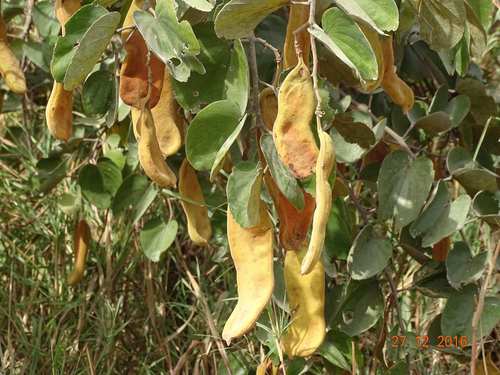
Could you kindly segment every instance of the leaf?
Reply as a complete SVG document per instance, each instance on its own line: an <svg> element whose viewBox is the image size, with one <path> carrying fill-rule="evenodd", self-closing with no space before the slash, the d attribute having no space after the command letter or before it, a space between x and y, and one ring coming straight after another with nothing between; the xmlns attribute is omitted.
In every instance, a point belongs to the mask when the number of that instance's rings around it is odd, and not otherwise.
<svg viewBox="0 0 500 375"><path fill-rule="evenodd" d="M320 355L333 365L348 371L352 369L347 359L344 355L338 348L335 342L335 335L330 331L321 345L317 350L317 353Z"/></svg>
<svg viewBox="0 0 500 375"><path fill-rule="evenodd" d="M226 155L233 144L239 135L245 124L247 117L246 113L237 126L221 147L217 152L215 159L210 172L210 180L213 181L215 177L223 166Z"/></svg>
<svg viewBox="0 0 500 375"><path fill-rule="evenodd" d="M209 12L213 9L214 5L210 2L206 0L183 0L186 4L193 8L194 8L203 12Z"/></svg>
<svg viewBox="0 0 500 375"><path fill-rule="evenodd" d="M445 84L439 87L434 96L428 110L428 114L445 110L448 103L448 86Z"/></svg>
<svg viewBox="0 0 500 375"><path fill-rule="evenodd" d="M245 161L236 165L228 179L227 186L227 196L228 206L236 222L241 226L245 228L256 226L259 221L260 196L262 179L262 168L260 163Z"/></svg>
<svg viewBox="0 0 500 375"><path fill-rule="evenodd" d="M113 200L112 209L114 214L117 215L129 208L134 208L146 190L149 184L148 179L142 175L132 174L125 179L118 190Z"/></svg>
<svg viewBox="0 0 500 375"><path fill-rule="evenodd" d="M249 76L249 67L245 51L240 40L236 40L231 55L230 65L226 77L225 82L226 94L225 98L234 102L239 106L241 114L244 114L247 106L250 87Z"/></svg>
<svg viewBox="0 0 500 375"><path fill-rule="evenodd" d="M90 117L103 115L107 112L113 98L113 86L115 82L114 76L111 72L102 70L94 72L87 77L83 86L82 97L82 104L85 114Z"/></svg>
<svg viewBox="0 0 500 375"><path fill-rule="evenodd" d="M154 262L158 262L161 256L173 243L177 234L178 228L178 223L174 220L169 221L167 225L160 216L147 222L142 229L140 233L140 243L144 253L148 259Z"/></svg>
<svg viewBox="0 0 500 375"><path fill-rule="evenodd" d="M266 1L244 0L231 0L226 4L217 15L215 22L215 30L218 36L230 39L235 39L249 36L259 23L268 15L272 13L288 3L288 0L270 0Z"/></svg>
<svg viewBox="0 0 500 375"><path fill-rule="evenodd" d="M422 37L430 46L434 50L443 50L450 49L458 43L464 34L466 14L465 6L463 0L410 0L417 10L420 26L420 32Z"/></svg>
<svg viewBox="0 0 500 375"><path fill-rule="evenodd" d="M451 285L456 289L460 288L464 285L477 281L482 275L488 259L488 252L484 252L480 253L475 256L472 256L471 251L466 242L456 242L451 252L450 251L446 260L447 278Z"/></svg>
<svg viewBox="0 0 500 375"><path fill-rule="evenodd" d="M352 114L348 113L342 113L336 115L332 124L333 127L341 134L345 141L350 142L348 143L358 144L361 148L368 149L375 144L376 140L375 136L373 132L369 126L361 122L356 121L352 118Z"/></svg>
<svg viewBox="0 0 500 375"><path fill-rule="evenodd" d="M465 118L469 112L471 107L471 102L468 96L464 95L458 95L449 102L444 110L450 115L450 117L453 127L459 126Z"/></svg>
<svg viewBox="0 0 500 375"><path fill-rule="evenodd" d="M366 225L359 233L351 247L347 261L351 277L355 280L362 280L370 278L383 271L391 257L393 248L391 242L384 236L376 228L371 225Z"/></svg>
<svg viewBox="0 0 500 375"><path fill-rule="evenodd" d="M135 206L135 209L133 215L132 221L132 225L135 225L140 219L149 207L156 197L158 193L158 190L154 184L150 184L146 191L144 193Z"/></svg>
<svg viewBox="0 0 500 375"><path fill-rule="evenodd" d="M37 1L34 5L32 14L33 22L35 26L41 37L45 40L51 36L57 36L60 30L60 26L57 20L54 15L54 6L52 1L44 0L40 1Z"/></svg>
<svg viewBox="0 0 500 375"><path fill-rule="evenodd" d="M322 25L323 29L316 25L312 25L309 29L309 32L322 43L343 62L356 72L361 79L367 81L378 79L378 63L374 52L369 42L357 24L347 15L341 10L337 8L330 8L322 15Z"/></svg>
<svg viewBox="0 0 500 375"><path fill-rule="evenodd" d="M328 220L325 238L325 249L326 253L330 259L337 259L346 260L353 242L353 216L345 202L342 198L337 197L333 202Z"/></svg>
<svg viewBox="0 0 500 375"><path fill-rule="evenodd" d="M409 224L417 218L421 209L425 202L432 185L434 177L434 173L432 161L425 157L420 157L413 161L405 151L395 151L385 158L380 169L378 180L379 206L378 210L379 218L383 220L394 217L397 228L401 228Z"/></svg>
<svg viewBox="0 0 500 375"><path fill-rule="evenodd" d="M83 167L80 172L78 182L81 188L83 196L90 202L99 208L109 208L113 197L118 190L122 182L122 177L120 168L109 159L105 158L101 158L96 165L89 164Z"/></svg>
<svg viewBox="0 0 500 375"><path fill-rule="evenodd" d="M429 231L426 232L422 240L422 247L426 247L431 246L459 230L464 226L471 203L471 198L466 194L460 196L448 206L440 216L433 227L431 227Z"/></svg>
<svg viewBox="0 0 500 375"><path fill-rule="evenodd" d="M203 66L196 56L200 53L200 45L188 21L184 20L179 23L177 19L173 0L165 0L163 1L158 1L155 8L156 17L146 11L136 11L134 14L134 19L138 29L149 47L169 68L172 74L175 79L183 82L187 81L192 71L204 74L205 70Z"/></svg>
<svg viewBox="0 0 500 375"><path fill-rule="evenodd" d="M436 272L426 276L414 282L416 289L424 295L433 298L447 298L454 293L454 289L449 283L446 276L446 271Z"/></svg>
<svg viewBox="0 0 500 375"><path fill-rule="evenodd" d="M496 227L500 227L500 192L493 193L485 191L479 193L474 197L473 204L473 208L475 212L479 217L487 222L492 226Z"/></svg>
<svg viewBox="0 0 500 375"><path fill-rule="evenodd" d="M366 22L381 34L384 31L397 31L399 24L399 10L394 0L337 0L336 4L348 14L358 18Z"/></svg>
<svg viewBox="0 0 500 375"><path fill-rule="evenodd" d="M434 189L428 202L423 209L417 220L413 222L410 228L410 233L414 238L430 230L434 226L441 215L444 211L450 200L450 194L446 184L444 181L440 180L435 189Z"/></svg>
<svg viewBox="0 0 500 375"><path fill-rule="evenodd" d="M117 12L109 12L104 8L98 5L89 4L81 8L69 19L65 25L65 35L58 38L55 46L51 69L54 79L58 82L63 82L65 90L72 90L81 83L92 70L101 57L105 49L109 43L120 21L120 14Z"/></svg>
<svg viewBox="0 0 500 375"><path fill-rule="evenodd" d="M239 107L231 101L227 100L223 100L212 103L205 107L195 116L187 130L186 143L186 155L191 165L198 170L210 170L214 164L218 152L237 127L240 122L241 117Z"/></svg>
<svg viewBox="0 0 500 375"><path fill-rule="evenodd" d="M488 94L485 85L480 81L472 78L468 78L457 81L456 88L458 93L468 96L471 102L470 113L477 124L484 126L490 117L496 114L496 106L494 98Z"/></svg>
<svg viewBox="0 0 500 375"><path fill-rule="evenodd" d="M450 117L446 112L440 111L439 112L435 112L420 119L415 123L415 127L423 130L430 135L436 135L445 132L449 130L453 127Z"/></svg>
<svg viewBox="0 0 500 375"><path fill-rule="evenodd" d="M68 162L67 158L62 157L52 156L52 157L40 159L37 163L36 168L35 185L38 191L44 194L48 192L58 184L66 175L68 166Z"/></svg>
<svg viewBox="0 0 500 375"><path fill-rule="evenodd" d="M272 136L265 133L261 138L260 145L271 174L279 189L295 208L299 210L303 210L305 203L304 198L304 194L297 181L290 171L282 162L278 155Z"/></svg>

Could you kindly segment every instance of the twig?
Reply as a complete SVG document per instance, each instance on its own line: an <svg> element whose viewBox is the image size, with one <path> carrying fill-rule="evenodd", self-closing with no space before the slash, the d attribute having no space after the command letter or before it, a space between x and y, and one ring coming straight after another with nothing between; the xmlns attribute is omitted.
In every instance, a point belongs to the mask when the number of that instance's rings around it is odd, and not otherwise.
<svg viewBox="0 0 500 375"><path fill-rule="evenodd" d="M415 155L410 148L403 138L400 136L393 130L387 126L385 126L384 129L385 133L386 133L396 141L403 149L409 153L412 158L415 158Z"/></svg>
<svg viewBox="0 0 500 375"><path fill-rule="evenodd" d="M278 86L279 80L280 75L282 70L282 58L279 50L263 39L258 37L253 37L253 39L257 42L261 43L264 47L269 49L274 53L275 57L276 66L275 75L274 74L272 85L272 86L274 90Z"/></svg>
<svg viewBox="0 0 500 375"><path fill-rule="evenodd" d="M484 302L486 294L493 272L496 267L496 263L498 256L500 252L500 242L497 242L494 252L490 258L488 266L488 270L480 291L480 292L476 308L474 312L472 323L472 340L471 367L471 374L474 375L476 374L476 364L478 355L477 338L477 331L484 306ZM497 237L494 233L493 238ZM482 342L482 336L481 339Z"/></svg>
<svg viewBox="0 0 500 375"><path fill-rule="evenodd" d="M34 0L28 0L25 9L25 21L24 23L22 32L20 36L20 39L24 40L28 34L29 30L32 20L32 12L34 5Z"/></svg>
<svg viewBox="0 0 500 375"><path fill-rule="evenodd" d="M313 59L313 67L312 74L314 92L315 94L317 103L316 108L316 121L319 135L322 130L321 118L323 115L321 108L321 96L319 91L318 76L318 66L319 60L314 35L310 32L310 28L314 26L315 24L316 4L316 0L310 0L309 18L308 25L308 29L310 36L311 47L311 51Z"/></svg>
<svg viewBox="0 0 500 375"><path fill-rule="evenodd" d="M484 127L480 138L473 156L473 162L475 162L477 158L478 154L483 142L491 122L494 118L495 117L490 117L486 123L485 127Z"/></svg>

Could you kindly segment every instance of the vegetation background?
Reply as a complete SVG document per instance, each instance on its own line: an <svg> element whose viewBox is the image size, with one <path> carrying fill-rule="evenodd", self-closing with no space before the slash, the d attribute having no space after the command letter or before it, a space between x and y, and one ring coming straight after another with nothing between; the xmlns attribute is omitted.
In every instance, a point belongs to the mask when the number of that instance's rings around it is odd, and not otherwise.
<svg viewBox="0 0 500 375"><path fill-rule="evenodd" d="M290 315L283 307L283 275L277 266L275 296L252 333L226 347L219 335L236 299L236 277L226 238L226 211L225 178L211 186L206 175L202 178L214 233L208 247L194 247L188 236L178 193L150 185L140 170L127 107L121 103L114 124L106 121L112 88L104 74L93 86L87 82L75 90L74 113L75 134L67 144L53 139L46 128L44 112L53 81L50 71L51 54L59 32L52 1L17 0L2 2L2 14L9 26L10 44L20 61L28 83L28 92L22 96L13 94L3 85L0 128L0 374L253 374L267 355L278 365L276 345ZM438 348L439 316L455 291L448 283L444 263L435 266L432 279L422 279L421 257L430 262L432 249L409 246L390 229L386 231L395 249L384 271L359 285L361 292L349 301L353 319L364 322L352 337L337 325L339 292L351 280L346 258L356 235L365 223L356 209L363 208L371 221L377 208L373 171L361 169L359 158L342 168L350 195L336 202L336 216L331 219L327 241L328 304L326 314L331 329L322 348L310 359L286 359L288 374L346 374L355 369L361 374L403 374L411 372L421 374L458 374L470 372L471 346ZM446 59L444 51L436 52L413 29L430 18L411 10L412 0L396 1L400 11L398 65L402 77L411 84L419 100L428 105L440 95L457 96L457 82L469 79L477 83L463 88L472 103L470 116L491 118L488 131L483 120L478 133L488 145L478 156L483 168L498 173L498 113L500 70L498 66L500 40L498 8L490 1L466 1L482 11L478 16L485 33L485 47L480 56L470 56L466 48L462 59ZM499 211L494 206L500 201L498 192L486 203L488 214L472 210L463 228L450 234L453 243L465 241L476 256L487 253L480 266L462 263L476 268L473 276L461 270L466 285L447 309L459 313L447 325L470 324L478 295L466 288L480 288L489 274L488 332L482 332L479 362L489 363L490 375L500 363L498 282L498 264L491 263L495 249L498 254L498 237L494 237ZM436 138L413 128L412 133L383 92L365 95L343 82L327 91L333 103L349 97L347 108L390 118L390 127L406 139L414 153L434 153L426 148L434 141L442 165L450 149L460 144L474 154L480 141L477 134L463 141L469 125L450 129ZM209 91L220 77L208 58L221 55L217 48L228 48L213 33L213 21L222 4L218 3L214 10L201 16L202 22L186 12L203 44L201 60L212 70L198 83ZM73 231L78 218L85 217L91 228L92 239L84 280L77 287L69 287L65 280L73 265ZM94 196L81 176L83 167L97 163L103 155L122 164L122 181L112 192L94 191ZM282 49L288 12L285 6L267 17L256 29L256 35L278 49ZM144 246L143 234L175 219L179 227L171 246L156 253ZM114 72L115 59L124 58L119 32L115 33L94 71ZM271 82L275 65L273 52L257 42L257 60L261 81ZM459 0L416 1L426 12L440 5L451 10ZM129 1L97 1L112 11L126 13ZM462 189L445 170L444 177L455 195ZM416 336L430 334L430 348L418 347ZM183 158L182 151L168 160L177 171ZM393 347L395 334L407 337L404 345ZM276 264L282 264L284 254L276 249ZM390 137L385 139L392 150L399 148ZM344 226L343 245L338 230ZM132 179L141 187L133 190ZM243 40L247 52L251 42ZM454 46L446 51L461 52ZM209 92L208 102L217 94ZM369 186L360 190L360 181ZM435 22L446 23L438 17Z"/></svg>

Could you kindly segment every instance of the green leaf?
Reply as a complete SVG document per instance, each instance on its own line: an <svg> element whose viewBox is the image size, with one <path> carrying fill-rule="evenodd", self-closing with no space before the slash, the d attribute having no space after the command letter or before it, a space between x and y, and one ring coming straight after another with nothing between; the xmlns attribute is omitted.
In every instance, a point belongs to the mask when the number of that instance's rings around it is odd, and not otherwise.
<svg viewBox="0 0 500 375"><path fill-rule="evenodd" d="M486 86L480 81L472 78L469 78L458 81L456 85L456 89L458 93L468 96L471 102L470 113L475 122L480 126L484 126L488 120L490 116L494 116L497 112L496 105L494 98L487 93Z"/></svg>
<svg viewBox="0 0 500 375"><path fill-rule="evenodd" d="M104 8L98 5L89 4L79 9L68 21L65 26L66 34L58 38L55 46L51 69L54 79L59 82L63 82L65 90L72 90L81 83L92 70L100 58L110 41L120 21L120 14L117 12L109 12Z"/></svg>
<svg viewBox="0 0 500 375"><path fill-rule="evenodd" d="M114 74L108 71L101 70L93 73L88 76L83 86L82 97L82 104L85 114L90 117L104 115L108 110L111 105L111 101L113 98L113 93L115 81Z"/></svg>
<svg viewBox="0 0 500 375"><path fill-rule="evenodd" d="M134 208L146 190L149 184L148 179L142 175L132 174L125 179L120 187L117 192L113 200L112 209L114 214L117 215L129 208Z"/></svg>
<svg viewBox="0 0 500 375"><path fill-rule="evenodd" d="M381 33L385 31L397 31L399 24L399 10L394 0L337 0L335 3L347 13L366 22Z"/></svg>
<svg viewBox="0 0 500 375"><path fill-rule="evenodd" d="M355 280L362 280L371 278L384 270L392 254L392 245L390 240L386 238L383 234L372 225L366 225L359 233L351 247L347 261L351 277Z"/></svg>
<svg viewBox="0 0 500 375"><path fill-rule="evenodd" d="M431 197L416 221L411 224L410 231L413 238L417 237L430 230L435 224L444 211L446 206L449 205L450 197L449 191L445 182L441 180L433 191Z"/></svg>
<svg viewBox="0 0 500 375"><path fill-rule="evenodd" d="M469 112L471 107L471 102L468 96L464 95L458 95L450 101L447 105L445 110L450 116L451 121L454 127L459 126L465 118Z"/></svg>
<svg viewBox="0 0 500 375"><path fill-rule="evenodd" d="M36 165L35 185L38 191L44 194L48 192L58 184L66 175L68 166L67 162L68 162L67 158L63 158L54 156L53 157L45 158L39 160Z"/></svg>
<svg viewBox="0 0 500 375"><path fill-rule="evenodd" d="M431 246L438 242L442 239L449 236L459 230L464 226L471 203L471 198L465 194L458 197L457 199L447 206L434 225L425 234L422 240L422 246L425 247Z"/></svg>
<svg viewBox="0 0 500 375"><path fill-rule="evenodd" d="M310 26L309 32L328 48L333 53L347 65L363 80L369 81L378 79L378 63L374 52L369 42L360 28L352 19L341 10L337 8L330 8L322 16L322 28L316 25Z"/></svg>
<svg viewBox="0 0 500 375"><path fill-rule="evenodd" d="M484 191L479 193L474 197L473 204L473 208L475 212L479 217L487 222L492 226L496 227L500 227L500 192L493 193Z"/></svg>
<svg viewBox="0 0 500 375"><path fill-rule="evenodd" d="M258 224L260 216L260 197L262 178L262 168L260 163L245 161L236 165L228 179L227 186L227 196L228 206L236 222L241 226L245 228L252 227Z"/></svg>
<svg viewBox="0 0 500 375"><path fill-rule="evenodd" d="M378 213L381 220L388 219L394 217L397 228L401 228L409 224L417 218L421 209L425 202L431 188L434 177L434 173L432 161L425 157L420 157L413 161L405 151L395 151L385 158L380 169L378 180L379 204Z"/></svg>
<svg viewBox="0 0 500 375"><path fill-rule="evenodd" d="M342 198L337 197L333 202L328 220L325 238L325 249L326 253L330 259L337 259L346 260L353 242L353 214Z"/></svg>
<svg viewBox="0 0 500 375"><path fill-rule="evenodd" d="M52 1L46 0L41 1L37 1L34 5L32 15L33 22L36 28L40 35L44 40L51 36L57 36L60 30L60 26L57 20L54 16L54 5Z"/></svg>
<svg viewBox="0 0 500 375"><path fill-rule="evenodd" d="M158 262L162 254L171 246L175 239L178 229L178 223L174 220L169 221L167 225L160 216L147 222L144 226L140 233L140 243L144 253L148 259L154 262Z"/></svg>
<svg viewBox="0 0 500 375"><path fill-rule="evenodd" d="M226 4L217 15L215 22L215 30L218 36L230 39L235 39L249 36L258 24L268 15L272 13L288 3L288 0L270 0L266 1L244 0L231 0Z"/></svg>
<svg viewBox="0 0 500 375"><path fill-rule="evenodd" d="M488 259L488 252L484 252L480 253L475 256L472 256L471 251L466 242L455 242L453 249L449 253L446 261L447 277L450 284L456 289L460 288L464 285L477 281L482 275Z"/></svg>
<svg viewBox="0 0 500 375"><path fill-rule="evenodd" d="M444 85L440 86L436 92L433 98L428 110L428 114L445 110L448 103L448 87L445 83Z"/></svg>
<svg viewBox="0 0 500 375"><path fill-rule="evenodd" d="M445 270L444 271L436 272L421 278L417 281L414 281L414 284L417 290L424 295L433 298L447 298L456 291L453 288L449 283L447 279ZM426 267L425 265L422 267Z"/></svg>
<svg viewBox="0 0 500 375"><path fill-rule="evenodd" d="M69 215L73 215L77 213L81 208L81 195L74 193L63 193L58 200L58 206L65 214Z"/></svg>
<svg viewBox="0 0 500 375"><path fill-rule="evenodd" d="M272 136L268 134L264 134L261 138L260 145L271 174L279 189L295 208L301 211L304 207L304 194L297 181L290 171L282 162L278 155Z"/></svg>
<svg viewBox="0 0 500 375"><path fill-rule="evenodd" d="M213 9L214 5L210 2L206 0L183 0L186 4L193 8L194 8L203 12L209 12Z"/></svg>
<svg viewBox="0 0 500 375"><path fill-rule="evenodd" d="M420 119L415 123L415 127L423 130L427 133L432 136L445 132L449 130L454 126L447 112L439 111L430 114Z"/></svg>
<svg viewBox="0 0 500 375"><path fill-rule="evenodd" d="M212 103L201 110L192 121L187 131L186 142L186 155L191 165L198 170L210 170L214 163L218 152L237 127L240 121L241 116L239 107L231 101L227 100L223 100Z"/></svg>
<svg viewBox="0 0 500 375"><path fill-rule="evenodd" d="M247 117L246 113L237 126L221 147L217 152L215 159L210 172L210 180L213 181L215 177L223 166L225 157L231 147L239 135L245 124Z"/></svg>
<svg viewBox="0 0 500 375"><path fill-rule="evenodd" d="M346 141L350 143L359 145L362 149L368 149L374 145L376 141L375 135L370 127L366 124L359 121L355 121L352 116L352 113L342 113L336 115L333 121L332 125L340 134L344 139Z"/></svg>
<svg viewBox="0 0 500 375"><path fill-rule="evenodd" d="M144 193L135 206L135 211L134 209L132 220L132 224L134 225L138 222L149 207L156 197L158 193L158 190L154 184L150 184L146 191Z"/></svg>
<svg viewBox="0 0 500 375"><path fill-rule="evenodd" d="M329 332L320 347L318 348L317 353L320 355L333 365L348 371L351 370L351 366L348 361L348 360L344 355L338 348L335 342L335 336L333 332Z"/></svg>
<svg viewBox="0 0 500 375"><path fill-rule="evenodd" d="M205 71L203 66L196 56L200 53L200 45L188 21L184 20L179 23L177 19L173 0L158 1L155 8L156 17L146 11L136 11L134 14L134 19L138 29L149 47L169 68L173 77L177 80L184 82L189 78L191 71L194 71L204 75Z"/></svg>
<svg viewBox="0 0 500 375"><path fill-rule="evenodd" d="M113 197L118 190L122 182L121 169L110 160L105 158L103 158L98 161L97 165L88 164L81 169L78 181L82 191L83 196L90 202L99 208L109 208Z"/></svg>
<svg viewBox="0 0 500 375"><path fill-rule="evenodd" d="M230 65L227 73L225 82L226 94L225 98L234 102L239 106L241 114L244 114L247 106L250 87L249 72L249 67L245 51L240 40L236 40L231 55Z"/></svg>

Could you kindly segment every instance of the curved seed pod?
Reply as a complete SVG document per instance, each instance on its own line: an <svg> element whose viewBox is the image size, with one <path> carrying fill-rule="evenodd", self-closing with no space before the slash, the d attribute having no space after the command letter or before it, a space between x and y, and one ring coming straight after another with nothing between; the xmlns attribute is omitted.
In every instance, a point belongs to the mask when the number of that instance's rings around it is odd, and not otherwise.
<svg viewBox="0 0 500 375"><path fill-rule="evenodd" d="M181 199L181 204L187 219L188 227L188 233L191 240L197 245L203 246L207 244L212 235L212 229L208 214L208 210L206 206L204 196L195 171L191 166L186 158L185 158L182 163L179 173L179 192L183 197L192 201L199 202L199 204L192 203Z"/></svg>
<svg viewBox="0 0 500 375"><path fill-rule="evenodd" d="M137 123L140 135L138 146L139 161L147 176L162 187L175 187L177 180L175 175L166 163L161 154L156 135L154 123L151 111L147 107L141 113Z"/></svg>
<svg viewBox="0 0 500 375"><path fill-rule="evenodd" d="M315 101L312 82L309 71L301 58L298 64L288 75L282 84L278 97L278 113L273 129L273 135L277 151L282 161L291 171L296 177L302 179L308 177L313 173L318 155L318 149L310 126L315 108Z"/></svg>
<svg viewBox="0 0 500 375"><path fill-rule="evenodd" d="M60 24L62 29L62 34L65 35L65 24L72 15L81 7L80 0L55 0L55 11L56 17Z"/></svg>
<svg viewBox="0 0 500 375"><path fill-rule="evenodd" d="M304 255L304 250L300 251L287 251L285 256L284 273L286 292L289 305L292 311L291 322L284 336L281 341L281 345L285 353L291 357L297 356L304 357L311 355L320 346L324 339L325 335L325 320L324 316L325 294L325 272L321 262L317 262L312 268L310 273L306 275L301 275L300 269L302 259Z"/></svg>
<svg viewBox="0 0 500 375"><path fill-rule="evenodd" d="M47 125L50 132L55 138L66 142L72 135L72 116L73 96L72 91L65 90L62 83L54 81L54 85L48 100L45 113Z"/></svg>
<svg viewBox="0 0 500 375"><path fill-rule="evenodd" d="M295 45L295 41L296 39L306 65L308 66L310 49L310 37L307 28L303 28L299 33L297 33L295 38L294 32L300 27L309 21L309 5L295 4L291 4L284 47L284 69L289 69L297 64L298 62Z"/></svg>
<svg viewBox="0 0 500 375"><path fill-rule="evenodd" d="M6 84L13 93L20 94L24 94L27 89L25 77L18 60L12 51L8 43L7 36L7 29L2 17L0 17L0 73L4 79Z"/></svg>
<svg viewBox="0 0 500 375"><path fill-rule="evenodd" d="M406 114L414 105L414 94L412 89L397 75L396 71L393 47L392 42L392 37L383 38L381 42L385 66L384 77L381 84L386 93L390 96L393 102L402 108Z"/></svg>
<svg viewBox="0 0 500 375"><path fill-rule="evenodd" d="M82 219L78 223L75 229L74 236L75 264L74 268L67 278L68 284L72 286L75 285L81 281L83 277L85 269L85 264L89 246L90 240L90 229L86 221Z"/></svg>
<svg viewBox="0 0 500 375"><path fill-rule="evenodd" d="M316 202L311 195L304 191L304 207L301 211L294 207L279 189L268 171L264 176L264 180L275 205L279 219L279 234L281 246L286 250L291 250L301 248L307 238L308 231L313 217Z"/></svg>
<svg viewBox="0 0 500 375"><path fill-rule="evenodd" d="M137 142L140 138L139 119L141 115L141 110L131 106L130 111L131 118L132 124L132 128L134 136Z"/></svg>
<svg viewBox="0 0 500 375"><path fill-rule="evenodd" d="M142 108L148 96L148 48L144 40L139 31L129 29L122 32L122 40L127 54L120 70L120 98L128 105L138 108ZM163 82L165 66L161 60L152 53L150 53L150 60L149 64L151 69L152 81L151 91L149 97L149 108L155 107L159 100ZM122 27L129 27L134 26L133 13L143 8L144 0L133 0L128 11Z"/></svg>
<svg viewBox="0 0 500 375"><path fill-rule="evenodd" d="M227 233L231 254L237 273L238 302L226 323L223 330L222 337L229 345L232 339L242 336L252 328L271 297L274 286L273 261L273 231L272 224L263 202L260 202L260 221L257 226L249 228L242 228L234 219L229 209L227 213Z"/></svg>
<svg viewBox="0 0 500 375"><path fill-rule="evenodd" d="M275 94L273 89L270 87L265 87L259 95L259 100L261 113L264 124L268 130L272 130L275 121L277 116L278 110L278 100Z"/></svg>
<svg viewBox="0 0 500 375"><path fill-rule="evenodd" d="M332 204L332 190L328 180L335 164L335 158L333 142L330 136L325 132L320 130L319 134L320 142L320 152L316 166L316 209L314 213L311 236L308 249L302 263L301 274L307 274L313 270L315 264L320 263L320 256L323 249L326 229Z"/></svg>
<svg viewBox="0 0 500 375"><path fill-rule="evenodd" d="M182 145L182 135L180 127L183 122L183 120L179 114L179 107L173 95L173 89L169 73L165 70L163 84L160 97L157 105L152 110L156 133L161 152L165 156L169 156L174 154L179 150Z"/></svg>

